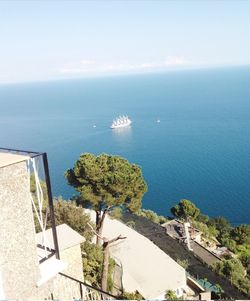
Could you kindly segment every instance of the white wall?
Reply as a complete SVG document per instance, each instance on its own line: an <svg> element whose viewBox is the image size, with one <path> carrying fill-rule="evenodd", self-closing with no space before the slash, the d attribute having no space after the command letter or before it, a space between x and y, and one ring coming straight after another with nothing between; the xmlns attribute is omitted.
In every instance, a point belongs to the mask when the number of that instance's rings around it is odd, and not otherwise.
<svg viewBox="0 0 250 301"><path fill-rule="evenodd" d="M0 270L0 300L4 300L5 298L3 287L2 276L2 274Z"/></svg>

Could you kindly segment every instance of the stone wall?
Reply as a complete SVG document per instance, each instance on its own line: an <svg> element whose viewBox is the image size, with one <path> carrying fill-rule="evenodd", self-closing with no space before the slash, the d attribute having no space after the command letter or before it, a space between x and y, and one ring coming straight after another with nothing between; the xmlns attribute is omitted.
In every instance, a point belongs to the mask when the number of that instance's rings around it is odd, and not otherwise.
<svg viewBox="0 0 250 301"><path fill-rule="evenodd" d="M78 283L59 274L39 287L36 284L40 277L39 263L38 262L32 207L30 196L30 190L26 162L22 162L0 168L0 204L1 208L0 215L0 273L2 277L2 284L5 299L32 300L58 299L67 300L80 299L80 288ZM66 269L62 272L79 280L83 281L83 276L81 252L80 245L77 245L60 252L61 260L67 264Z"/></svg>
<svg viewBox="0 0 250 301"><path fill-rule="evenodd" d="M34 291L30 294L27 300L53 300L51 299L58 300L70 300L77 299L79 300L81 298L80 287L78 283L74 281L59 274L44 284L39 287L36 287Z"/></svg>
<svg viewBox="0 0 250 301"><path fill-rule="evenodd" d="M28 183L28 175L26 166L26 162L22 162L0 168L0 204L1 208L0 215L0 269L2 276L2 282L6 299L15 299L17 298L24 299L28 296L28 292L35 287L35 283L39 278L39 272L36 248L32 208Z"/></svg>
<svg viewBox="0 0 250 301"><path fill-rule="evenodd" d="M53 299L51 298L62 300L69 299L67 300L80 299L81 296L80 291L80 285L76 282L59 274L58 275L44 284L34 290L31 294L29 298L31 300L36 300ZM83 281L83 274L81 252L80 245L77 245L60 252L60 259L67 264L67 268L61 272L76 279Z"/></svg>
<svg viewBox="0 0 250 301"><path fill-rule="evenodd" d="M63 273L78 279L78 280L83 281L83 270L82 263L81 250L80 245L77 245L62 251L60 251L60 259L66 263L67 263L67 267Z"/></svg>

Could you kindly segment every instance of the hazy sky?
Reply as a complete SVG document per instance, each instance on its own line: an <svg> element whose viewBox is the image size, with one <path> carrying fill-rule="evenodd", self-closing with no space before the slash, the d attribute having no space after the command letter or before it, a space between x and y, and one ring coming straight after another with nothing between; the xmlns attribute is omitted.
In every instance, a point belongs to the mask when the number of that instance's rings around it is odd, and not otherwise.
<svg viewBox="0 0 250 301"><path fill-rule="evenodd" d="M8 1L0 0L0 83L8 82L41 80L124 73L164 71L185 68L204 68L225 65L250 65L250 1L177 1L156 1L131 1L90 1L84 0L72 1L31 1Z"/></svg>

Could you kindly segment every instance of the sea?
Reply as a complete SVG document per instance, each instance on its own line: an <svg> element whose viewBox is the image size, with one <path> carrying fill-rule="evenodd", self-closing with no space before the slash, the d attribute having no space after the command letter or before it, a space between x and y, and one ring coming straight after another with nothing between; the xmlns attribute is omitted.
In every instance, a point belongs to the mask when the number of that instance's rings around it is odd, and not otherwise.
<svg viewBox="0 0 250 301"><path fill-rule="evenodd" d="M213 69L177 71L164 73L128 75L14 84L0 85L0 146L48 153L50 173L54 196L62 196L67 199L77 192L66 183L63 172L72 167L81 154L87 152L97 154L106 153L121 156L141 166L144 177L148 185L148 192L143 196L142 207L166 216L171 215L170 208L183 199L189 199L197 205L203 213L212 216L225 216L233 224L250 223L250 67L230 67ZM128 115L133 122L131 127L120 130L110 130L112 119L120 115Z"/></svg>

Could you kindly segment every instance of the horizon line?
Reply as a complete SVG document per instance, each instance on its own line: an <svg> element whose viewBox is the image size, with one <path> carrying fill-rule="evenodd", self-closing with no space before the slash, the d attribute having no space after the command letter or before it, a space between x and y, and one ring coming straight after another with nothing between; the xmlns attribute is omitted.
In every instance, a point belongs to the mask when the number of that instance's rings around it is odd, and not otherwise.
<svg viewBox="0 0 250 301"><path fill-rule="evenodd" d="M0 86L30 84L41 83L56 82L60 81L79 80L89 80L101 78L124 77L131 76L146 75L144 76L150 75L165 74L169 73L184 72L201 71L221 69L238 68L245 68L250 67L250 66L249 62L248 64L228 65L222 65L204 66L200 66L189 68L182 68L163 70L155 70L143 72L141 71L128 72L106 73L105 74L101 73L91 74L79 76L75 76L62 78L38 79L34 80L20 80L16 81L2 82L0 80Z"/></svg>

